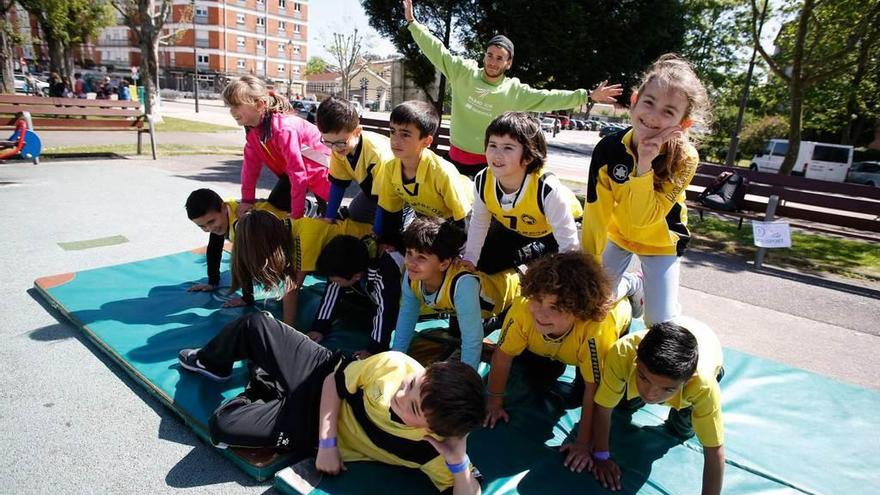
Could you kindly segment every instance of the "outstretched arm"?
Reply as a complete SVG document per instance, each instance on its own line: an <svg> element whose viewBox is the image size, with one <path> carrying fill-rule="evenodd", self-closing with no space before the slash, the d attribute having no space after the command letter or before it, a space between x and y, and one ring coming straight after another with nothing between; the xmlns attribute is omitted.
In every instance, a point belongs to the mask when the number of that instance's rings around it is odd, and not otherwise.
<svg viewBox="0 0 880 495"><path fill-rule="evenodd" d="M723 478L725 456L723 446L716 447L704 447L704 462L702 488L702 495L718 495L721 493Z"/></svg>

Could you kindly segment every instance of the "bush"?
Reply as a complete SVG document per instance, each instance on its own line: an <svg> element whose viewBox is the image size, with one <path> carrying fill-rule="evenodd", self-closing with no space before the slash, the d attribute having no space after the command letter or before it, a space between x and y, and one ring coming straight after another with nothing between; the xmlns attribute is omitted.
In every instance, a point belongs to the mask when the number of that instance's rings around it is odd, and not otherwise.
<svg viewBox="0 0 880 495"><path fill-rule="evenodd" d="M789 131L789 124L785 118L778 116L767 116L746 124L740 134L739 152L741 157L748 158L763 151L768 140L780 138L787 138Z"/></svg>

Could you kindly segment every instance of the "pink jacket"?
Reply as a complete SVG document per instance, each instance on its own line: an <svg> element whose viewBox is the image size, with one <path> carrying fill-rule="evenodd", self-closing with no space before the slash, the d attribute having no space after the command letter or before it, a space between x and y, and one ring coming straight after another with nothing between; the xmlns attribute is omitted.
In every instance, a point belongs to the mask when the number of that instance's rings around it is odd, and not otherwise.
<svg viewBox="0 0 880 495"><path fill-rule="evenodd" d="M291 217L295 219L304 216L304 203L307 190L312 191L317 197L326 200L329 195L328 167L330 151L320 140L321 135L316 126L301 118L288 114L273 113L268 115L259 126L247 130L241 179L241 198L243 202L254 202L256 185L263 164L267 165L277 176L288 175L291 186Z"/></svg>

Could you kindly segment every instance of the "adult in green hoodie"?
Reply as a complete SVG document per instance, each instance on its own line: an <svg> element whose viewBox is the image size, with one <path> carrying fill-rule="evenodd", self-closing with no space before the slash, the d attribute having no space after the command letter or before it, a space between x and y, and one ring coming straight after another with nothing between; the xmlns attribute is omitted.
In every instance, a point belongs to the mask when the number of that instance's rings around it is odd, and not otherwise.
<svg viewBox="0 0 880 495"><path fill-rule="evenodd" d="M585 88L572 91L534 89L515 78L505 78L505 73L512 65L514 50L513 43L503 35L494 36L487 45L482 69L476 61L452 55L447 48L422 25L415 20L413 14L412 0L403 0L405 18L414 40L425 55L439 71L445 75L452 89L452 107L450 133L451 144L449 158L463 174L472 177L486 166L484 139L485 130L494 118L508 111L523 111L540 112L580 107L590 100L602 103L613 103L622 90L619 84L607 85L607 80L589 93Z"/></svg>

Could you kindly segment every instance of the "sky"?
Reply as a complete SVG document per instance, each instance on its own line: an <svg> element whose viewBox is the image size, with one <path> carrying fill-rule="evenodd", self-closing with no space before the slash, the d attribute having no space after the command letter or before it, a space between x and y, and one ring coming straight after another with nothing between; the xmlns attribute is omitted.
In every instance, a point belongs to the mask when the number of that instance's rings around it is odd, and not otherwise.
<svg viewBox="0 0 880 495"><path fill-rule="evenodd" d="M332 58L323 46L329 43L334 32L345 33L351 33L355 27L367 37L364 44L365 51L382 56L394 54L396 50L391 43L381 38L379 34L369 26L368 19L359 0L309 0L308 4L309 12L309 44L308 51L309 57L318 56L330 62Z"/></svg>

